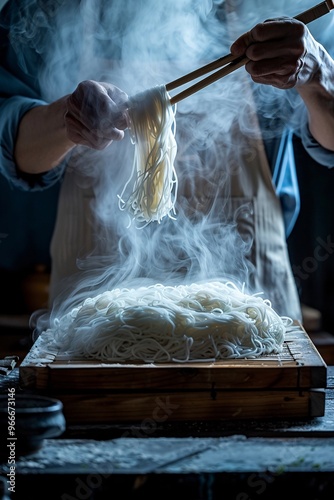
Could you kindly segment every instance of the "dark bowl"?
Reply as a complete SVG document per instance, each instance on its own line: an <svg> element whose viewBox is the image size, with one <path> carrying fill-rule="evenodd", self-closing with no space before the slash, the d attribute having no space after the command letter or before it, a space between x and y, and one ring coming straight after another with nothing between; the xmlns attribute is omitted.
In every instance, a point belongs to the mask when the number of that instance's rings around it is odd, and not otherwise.
<svg viewBox="0 0 334 500"><path fill-rule="evenodd" d="M1 445L0 454L1 459L5 458L7 460L11 454L16 456L29 454L35 452L42 447L45 438L57 437L65 431L66 425L65 419L63 413L63 405L61 401L43 396L33 395L11 394L9 388L8 395L0 395L0 441Z"/></svg>

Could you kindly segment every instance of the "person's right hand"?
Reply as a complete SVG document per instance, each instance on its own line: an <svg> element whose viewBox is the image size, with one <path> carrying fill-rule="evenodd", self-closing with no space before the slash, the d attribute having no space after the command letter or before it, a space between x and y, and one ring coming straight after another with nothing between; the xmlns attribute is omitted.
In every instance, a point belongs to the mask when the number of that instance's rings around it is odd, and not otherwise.
<svg viewBox="0 0 334 500"><path fill-rule="evenodd" d="M108 83L88 80L80 83L74 92L68 96L66 101L67 109L65 116L65 125L68 137L73 143L87 146L94 149L101 150L107 147L111 142L123 139L124 135L124 131L127 127L127 123L125 114L128 95L117 87Z"/></svg>
<svg viewBox="0 0 334 500"><path fill-rule="evenodd" d="M240 36L231 46L231 53L237 56L246 55L249 60L246 64L245 69L251 76L254 82L272 86L282 89L288 89L311 83L319 77L319 68L326 65L323 56L323 49L303 23L293 18L282 17L280 18L270 19L258 24L249 31Z"/></svg>

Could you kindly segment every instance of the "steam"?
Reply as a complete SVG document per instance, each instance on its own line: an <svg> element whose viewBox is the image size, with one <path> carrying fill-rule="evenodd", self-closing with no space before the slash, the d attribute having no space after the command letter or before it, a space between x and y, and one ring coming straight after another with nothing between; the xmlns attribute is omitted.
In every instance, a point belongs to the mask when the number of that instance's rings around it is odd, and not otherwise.
<svg viewBox="0 0 334 500"><path fill-rule="evenodd" d="M251 228L242 239L235 230L241 223L246 229L254 207L247 199L236 213L229 200L231 183L246 155L252 155L251 141L259 136L250 112L251 102L244 83L252 85L245 71L241 69L179 103L176 114L178 151L176 165L180 186L176 222L169 219L140 230L128 225L127 215L118 210L118 198L132 168L133 147L128 136L101 153L78 147L75 168L80 170L85 189L88 185L94 194L91 204L92 215L88 222L95 232L95 247L77 261L80 279L65 281L53 311L55 316L88 296L102 290L137 281L171 283L199 281L214 278L229 278L251 289L253 268L245 257L249 254L253 237ZM294 16L314 5L314 0L284 0L274 3L266 1L216 0L66 0L40 1L24 0L11 25L11 38L19 63L35 79L37 65L25 55L36 52L43 62L35 84L48 103L73 91L81 80L90 79L113 82L131 96L157 85L166 83L229 52L230 44L241 34L265 19L283 15ZM282 91L269 87L254 86L257 107L267 126L265 137L275 137L289 120L293 120L300 104L296 91ZM312 23L309 28L326 46L333 26L333 16L329 15ZM236 142L233 131L237 121L242 134Z"/></svg>

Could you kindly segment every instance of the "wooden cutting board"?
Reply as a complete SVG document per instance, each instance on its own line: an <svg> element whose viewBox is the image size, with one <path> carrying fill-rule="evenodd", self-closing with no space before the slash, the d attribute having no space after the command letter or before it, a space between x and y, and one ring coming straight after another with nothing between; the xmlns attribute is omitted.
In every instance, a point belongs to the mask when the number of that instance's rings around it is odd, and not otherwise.
<svg viewBox="0 0 334 500"><path fill-rule="evenodd" d="M325 391L327 375L327 366L304 329L299 323L297 328L290 328L287 333L282 353L264 356L254 359L228 359L210 363L162 363L156 364L124 363L102 363L97 360L70 359L49 350L40 336L19 368L22 387L36 390L62 400L66 419L70 423L96 423L140 421L146 419L165 419L169 421L265 418L297 418L323 416L325 405Z"/></svg>

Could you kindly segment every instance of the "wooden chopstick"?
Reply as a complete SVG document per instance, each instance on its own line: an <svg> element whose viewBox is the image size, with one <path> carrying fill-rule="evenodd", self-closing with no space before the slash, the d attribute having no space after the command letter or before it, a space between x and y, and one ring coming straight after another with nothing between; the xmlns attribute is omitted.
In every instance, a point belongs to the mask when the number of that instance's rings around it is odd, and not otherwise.
<svg viewBox="0 0 334 500"><path fill-rule="evenodd" d="M239 57L234 56L230 53L211 62L202 67L199 68L171 82L166 84L166 88L167 92L168 92L189 82L198 78L219 68L233 61Z"/></svg>
<svg viewBox="0 0 334 500"><path fill-rule="evenodd" d="M307 24L319 18L328 13L333 9L334 9L334 0L326 0L305 11L298 15L293 18L297 19L305 24Z"/></svg>
<svg viewBox="0 0 334 500"><path fill-rule="evenodd" d="M191 95L231 73L237 69L245 65L249 59L246 57L237 57L230 54L228 54L211 62L165 85L167 92L168 92L217 69L217 68L221 68L202 80L201 80L178 94L170 98L171 105L173 105ZM295 19L307 24L317 19L330 12L334 7L334 0L326 0L294 17Z"/></svg>
<svg viewBox="0 0 334 500"><path fill-rule="evenodd" d="M191 95L195 93L218 80L227 75L246 64L249 59L246 57L237 57L239 58L234 58L233 62L231 62L209 76L201 80L178 94L170 98L170 103L173 105ZM167 92L168 90L166 85Z"/></svg>

